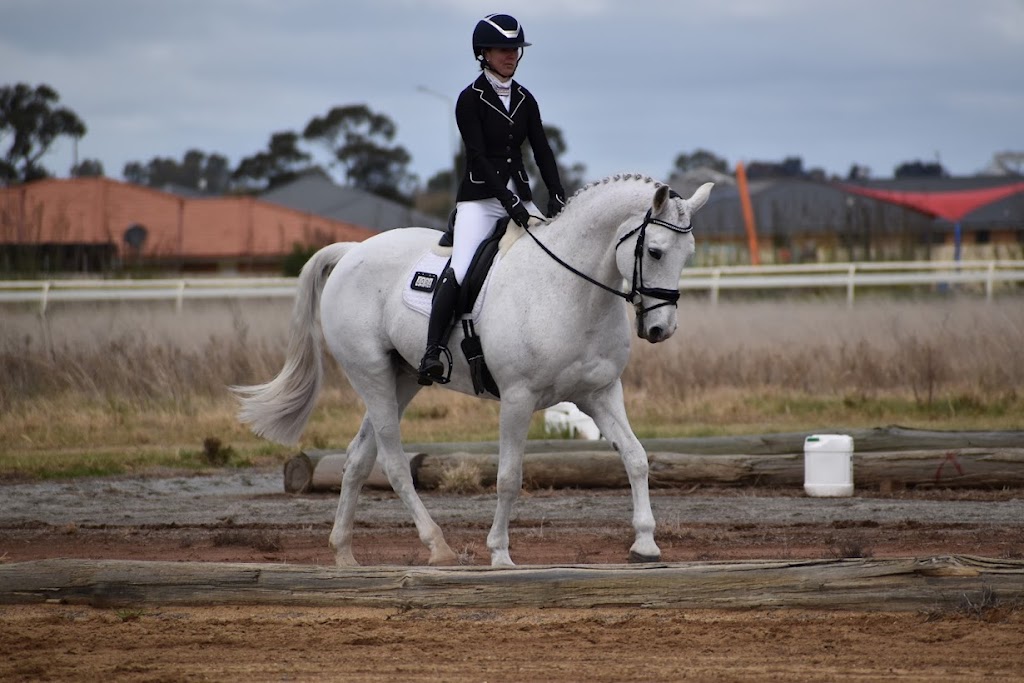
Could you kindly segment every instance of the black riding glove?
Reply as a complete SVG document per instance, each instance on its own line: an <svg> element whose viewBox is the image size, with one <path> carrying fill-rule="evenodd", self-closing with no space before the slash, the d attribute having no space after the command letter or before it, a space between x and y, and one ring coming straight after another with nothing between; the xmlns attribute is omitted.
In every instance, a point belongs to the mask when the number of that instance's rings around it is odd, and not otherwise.
<svg viewBox="0 0 1024 683"><path fill-rule="evenodd" d="M520 203L513 207L509 214L514 222L521 227L526 228L530 219L530 215L527 209Z"/></svg>
<svg viewBox="0 0 1024 683"><path fill-rule="evenodd" d="M555 193L550 196L547 213L549 218L553 218L560 213L565 204L564 198L561 194Z"/></svg>
<svg viewBox="0 0 1024 683"><path fill-rule="evenodd" d="M530 219L530 215L520 199L517 195L512 194L509 199L502 202L505 209L508 214L515 223L521 227L526 228Z"/></svg>

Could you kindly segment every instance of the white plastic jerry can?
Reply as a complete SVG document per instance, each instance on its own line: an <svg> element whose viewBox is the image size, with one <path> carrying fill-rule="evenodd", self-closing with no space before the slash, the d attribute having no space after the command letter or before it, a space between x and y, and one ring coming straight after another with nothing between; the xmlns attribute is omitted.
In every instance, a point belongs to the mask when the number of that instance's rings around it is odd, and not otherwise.
<svg viewBox="0 0 1024 683"><path fill-rule="evenodd" d="M852 455L853 451L853 438L847 435L835 434L817 434L806 437L804 445L804 488L807 495L819 497L835 497L852 496L854 491Z"/></svg>

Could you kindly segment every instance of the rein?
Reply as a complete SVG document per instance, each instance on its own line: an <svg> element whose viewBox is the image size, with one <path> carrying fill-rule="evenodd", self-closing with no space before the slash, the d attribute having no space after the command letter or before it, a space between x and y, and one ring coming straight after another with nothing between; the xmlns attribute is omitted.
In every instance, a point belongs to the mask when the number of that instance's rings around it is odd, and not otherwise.
<svg viewBox="0 0 1024 683"><path fill-rule="evenodd" d="M533 234L528 227L524 227L525 231L541 248L549 256L559 264L574 274L604 290L634 305L641 319L649 312L663 306L672 305L676 306L681 294L678 288L673 289L646 287L643 283L643 252L647 226L652 224L667 228L681 234L691 233L693 225L687 228L652 217L652 209L648 209L641 225L625 233L616 243L616 250L627 240L635 234L639 233L634 252L634 266L630 292L626 293L600 282L575 268L556 255ZM638 297L646 296L662 302L641 309L641 302ZM674 190L672 195L678 197Z"/></svg>

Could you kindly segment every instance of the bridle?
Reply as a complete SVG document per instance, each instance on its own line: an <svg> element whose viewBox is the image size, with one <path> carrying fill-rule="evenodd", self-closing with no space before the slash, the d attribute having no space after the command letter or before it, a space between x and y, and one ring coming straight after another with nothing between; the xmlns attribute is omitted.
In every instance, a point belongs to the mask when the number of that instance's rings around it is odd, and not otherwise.
<svg viewBox="0 0 1024 683"><path fill-rule="evenodd" d="M648 209L642 223L620 237L616 245L616 250L633 235L638 235L634 251L634 265L630 292L624 292L600 282L573 267L555 254L534 235L528 227L523 228L545 253L562 266L571 272L594 285L634 305L638 318L638 327L642 326L643 318L650 312L664 306L676 306L681 293L678 288L671 289L648 287L643 284L643 256L647 226L652 224L667 228L679 234L686 234L692 232L693 226L684 227L656 218L652 217L652 209ZM642 297L648 297L661 302L643 308ZM670 198L682 198L673 189L670 193Z"/></svg>

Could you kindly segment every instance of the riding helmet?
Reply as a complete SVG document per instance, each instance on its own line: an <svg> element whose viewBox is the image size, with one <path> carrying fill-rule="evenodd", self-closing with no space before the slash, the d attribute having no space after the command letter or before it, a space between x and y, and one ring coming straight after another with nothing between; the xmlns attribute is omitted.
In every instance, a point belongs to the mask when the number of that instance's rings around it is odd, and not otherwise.
<svg viewBox="0 0 1024 683"><path fill-rule="evenodd" d="M525 41L525 34L519 22L513 16L497 13L489 15L478 21L473 33L472 40L474 55L479 59L482 55L482 51L487 48L521 48L532 45Z"/></svg>

